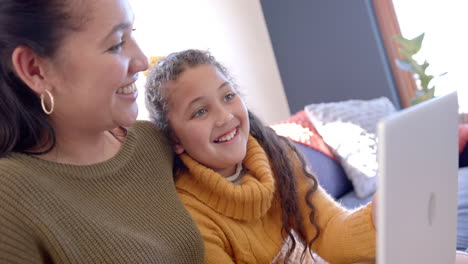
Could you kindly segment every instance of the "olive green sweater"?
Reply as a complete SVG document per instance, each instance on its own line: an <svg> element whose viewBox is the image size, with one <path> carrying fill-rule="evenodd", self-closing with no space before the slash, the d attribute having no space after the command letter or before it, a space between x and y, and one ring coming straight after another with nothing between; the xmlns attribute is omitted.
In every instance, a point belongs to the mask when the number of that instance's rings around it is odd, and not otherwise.
<svg viewBox="0 0 468 264"><path fill-rule="evenodd" d="M204 263L203 242L196 226L178 199L172 177L172 152L167 143L149 122L138 122L130 131L119 153L108 161L88 166L80 166L61 164L43 160L27 155L14 153L5 158L0 159L0 263Z"/></svg>

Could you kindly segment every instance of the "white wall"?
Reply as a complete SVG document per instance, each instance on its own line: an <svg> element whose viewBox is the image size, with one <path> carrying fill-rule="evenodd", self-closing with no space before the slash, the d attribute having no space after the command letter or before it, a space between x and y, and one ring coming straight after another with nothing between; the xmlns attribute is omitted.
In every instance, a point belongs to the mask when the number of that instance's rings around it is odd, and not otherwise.
<svg viewBox="0 0 468 264"><path fill-rule="evenodd" d="M272 48L259 0L136 0L131 1L136 17L135 25L137 29L135 35L143 51L149 56L163 56L173 52L190 48L207 49L222 63L228 68L245 96L249 108L262 118L268 125L288 118L290 113ZM147 113L144 104L143 87L144 81L143 75L139 83L140 94L139 99L140 110L139 119L147 119Z"/></svg>

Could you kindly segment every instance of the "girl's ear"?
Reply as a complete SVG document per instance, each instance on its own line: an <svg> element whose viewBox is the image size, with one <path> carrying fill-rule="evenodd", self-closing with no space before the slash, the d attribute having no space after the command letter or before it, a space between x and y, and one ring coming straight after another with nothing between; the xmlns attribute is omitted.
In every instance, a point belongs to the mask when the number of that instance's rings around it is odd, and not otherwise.
<svg viewBox="0 0 468 264"><path fill-rule="evenodd" d="M37 94L41 94L45 92L46 86L46 82L44 78L44 69L40 59L38 55L34 53L31 49L25 46L19 46L14 49L11 58L13 67L18 77Z"/></svg>
<svg viewBox="0 0 468 264"><path fill-rule="evenodd" d="M184 148L181 144L176 143L176 144L173 145L173 149L176 154L181 154L183 153L185 149Z"/></svg>
<svg viewBox="0 0 468 264"><path fill-rule="evenodd" d="M176 137L174 133L170 133L172 134L171 139L172 143L173 142L172 146L173 150L176 154L182 154L185 150L184 148L177 137Z"/></svg>

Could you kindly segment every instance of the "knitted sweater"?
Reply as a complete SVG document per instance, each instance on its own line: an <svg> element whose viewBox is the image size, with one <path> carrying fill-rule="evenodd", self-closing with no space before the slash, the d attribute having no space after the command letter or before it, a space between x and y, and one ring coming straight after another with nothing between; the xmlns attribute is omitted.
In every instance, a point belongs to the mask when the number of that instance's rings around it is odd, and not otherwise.
<svg viewBox="0 0 468 264"><path fill-rule="evenodd" d="M173 155L167 143L149 122L138 122L135 126L129 129L127 137L120 150L114 157L104 162L88 166L78 166L51 162L23 154L13 153L5 158L0 159L0 263L203 263L204 255L202 238L192 219L178 198L173 181L172 173Z"/></svg>
<svg viewBox="0 0 468 264"><path fill-rule="evenodd" d="M179 196L195 220L204 238L206 263L270 263L280 252L284 244L281 234L282 225L280 204L275 191L275 182L267 155L255 139L251 136L248 141L247 154L242 164L249 171L243 176L241 186L233 184L214 171L201 165L186 154L182 154L181 158L189 170L177 179L176 184ZM375 231L371 218L371 204L352 211L348 211L335 202L320 186L312 196L312 201L317 210L316 221L321 229L319 237L313 244L312 249L325 260L331 263L348 263L364 261L373 261L375 257ZM303 173L298 163L297 156L291 155L295 160L297 175L302 175L297 179L299 202L303 223L311 223L308 219L310 210L305 201L305 194L309 189L310 183ZM306 238L308 242L316 233L316 229L310 224L305 224Z"/></svg>

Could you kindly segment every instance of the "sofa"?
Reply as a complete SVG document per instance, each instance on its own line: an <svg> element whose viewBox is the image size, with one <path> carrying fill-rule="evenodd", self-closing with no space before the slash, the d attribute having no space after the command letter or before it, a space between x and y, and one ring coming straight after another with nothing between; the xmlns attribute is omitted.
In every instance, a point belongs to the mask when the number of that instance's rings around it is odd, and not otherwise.
<svg viewBox="0 0 468 264"><path fill-rule="evenodd" d="M325 143L323 139L307 116L304 110L296 113L286 120L280 122L271 126L277 133L290 139L299 152L303 155L308 167L309 167L318 179L319 184L333 197L344 206L351 209L367 203L371 200L372 195L363 198L357 196L354 190L353 184L347 176L341 164L329 146Z"/></svg>
<svg viewBox="0 0 468 264"><path fill-rule="evenodd" d="M463 124L459 126L459 161L458 194L458 214L457 237L457 249L460 250L467 251L468 247L468 124Z"/></svg>
<svg viewBox="0 0 468 264"><path fill-rule="evenodd" d="M355 208L370 201L376 189L377 161L377 151L376 128L378 120L392 113L397 110L388 98L383 97L367 100L349 100L345 101L306 105L303 110L296 113L287 119L271 126L277 133L292 140L296 147L303 155L310 169L315 173L321 186L332 196L343 205L348 208Z"/></svg>
<svg viewBox="0 0 468 264"><path fill-rule="evenodd" d="M290 139L298 150L303 155L308 166L317 177L320 185L333 197L345 207L351 209L358 207L367 203L372 199L373 192L368 193L368 195L358 195L342 164L342 160L336 155L336 151L325 142L323 135L320 134L310 117L305 110L301 110L288 118L271 126L278 134ZM468 124L461 124L459 127L459 173L458 226L457 249L466 251L468 247Z"/></svg>

